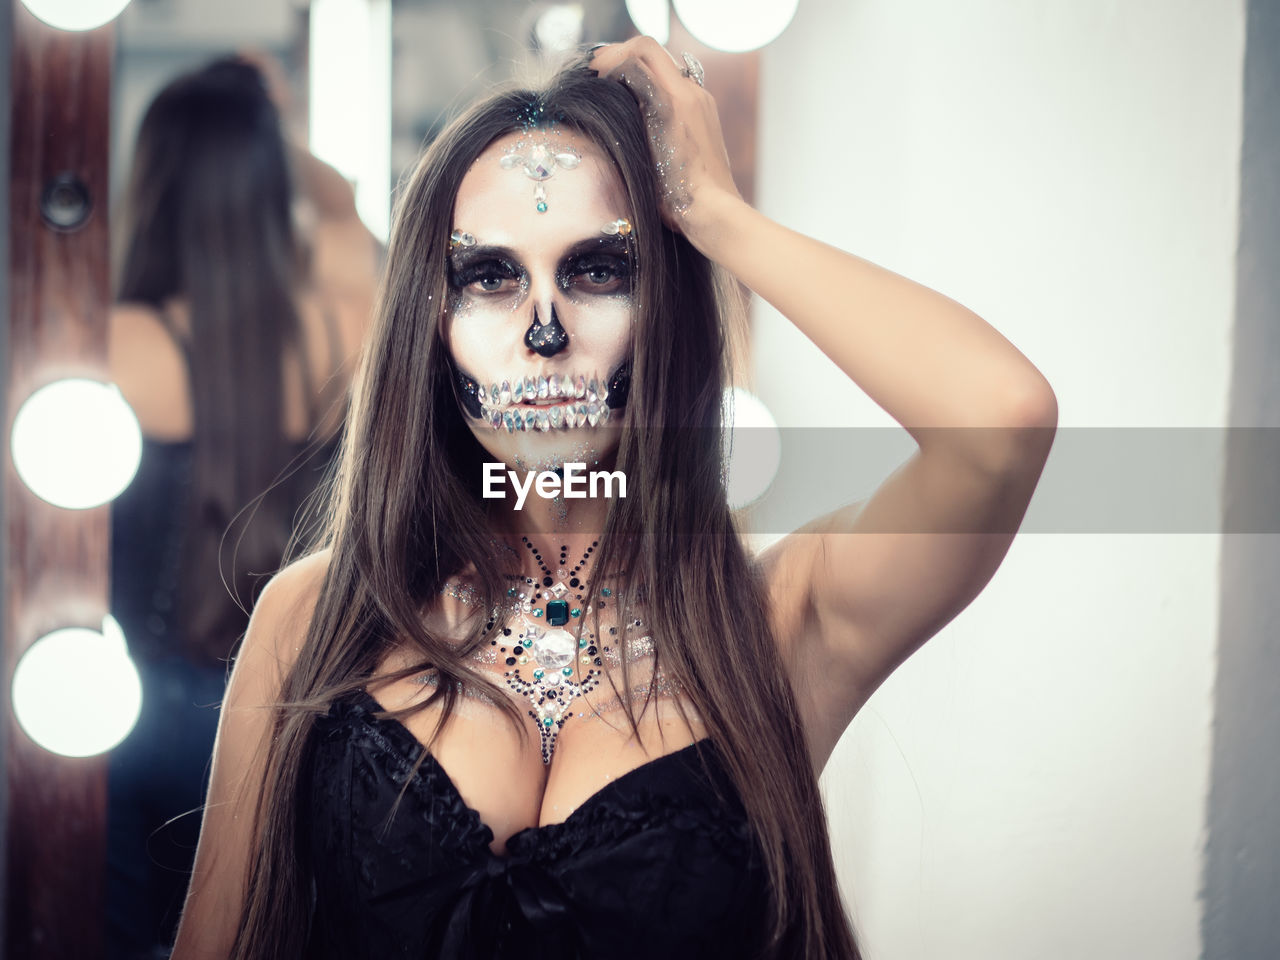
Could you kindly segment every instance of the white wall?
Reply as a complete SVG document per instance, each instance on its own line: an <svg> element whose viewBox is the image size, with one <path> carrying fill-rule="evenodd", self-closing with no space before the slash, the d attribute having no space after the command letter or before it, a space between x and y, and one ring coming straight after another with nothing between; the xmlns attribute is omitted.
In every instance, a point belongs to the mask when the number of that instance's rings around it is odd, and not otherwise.
<svg viewBox="0 0 1280 960"><path fill-rule="evenodd" d="M1244 22L1239 0L1035 0L802 0L794 23L763 55L757 203L773 218L931 286L978 311L1046 374L1058 396L1061 430L1088 427L1219 426L1225 424L1236 234ZM983 596L890 679L850 728L822 778L841 877L870 958L1191 960L1199 956L1199 890L1207 786L1220 543L1216 534L1022 534ZM878 426L893 422L766 305L756 310L755 387L782 425ZM871 492L855 485L834 493L830 506ZM793 386L797 370L810 386L802 393Z"/></svg>

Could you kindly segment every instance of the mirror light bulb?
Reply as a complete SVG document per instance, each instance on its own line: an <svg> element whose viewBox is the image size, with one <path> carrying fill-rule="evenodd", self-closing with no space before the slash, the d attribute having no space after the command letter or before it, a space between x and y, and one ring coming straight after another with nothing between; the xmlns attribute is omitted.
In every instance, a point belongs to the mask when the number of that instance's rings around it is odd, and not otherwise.
<svg viewBox="0 0 1280 960"><path fill-rule="evenodd" d="M36 743L51 752L68 757L90 757L110 750L122 741L135 726L141 709L142 688L137 669L129 657L123 633L114 618L106 617L101 633L87 628L63 628L37 639L21 656L14 671L11 693L14 714L25 733Z"/></svg>
<svg viewBox="0 0 1280 960"><path fill-rule="evenodd" d="M116 18L128 4L130 0L22 0L24 6L36 17L52 27L69 31L84 31L97 28Z"/></svg>
<svg viewBox="0 0 1280 960"><path fill-rule="evenodd" d="M11 451L16 472L32 492L47 502L67 509L84 509L107 503L127 487L137 470L142 451L142 438L138 420L116 386L88 379L70 379L52 382L32 393L16 412L11 437Z"/></svg>
<svg viewBox="0 0 1280 960"><path fill-rule="evenodd" d="M798 6L798 0L672 0L675 12L691 35L707 46L724 52L745 52L764 46L778 37L791 22Z"/></svg>
<svg viewBox="0 0 1280 960"><path fill-rule="evenodd" d="M568 50L580 43L582 38L584 17L584 9L581 3L567 4L562 3L553 5L542 12L535 22L534 31L540 47L548 51L560 52Z"/></svg>
<svg viewBox="0 0 1280 960"><path fill-rule="evenodd" d="M781 454L781 436L775 420L765 404L750 392L738 386L725 390L723 402L724 433L723 446L726 468L727 499L731 509L739 509L759 499L771 484L780 466Z"/></svg>
<svg viewBox="0 0 1280 960"><path fill-rule="evenodd" d="M670 0L626 0L625 5L628 13L640 34L652 36L659 43L664 45L669 41L670 23Z"/></svg>

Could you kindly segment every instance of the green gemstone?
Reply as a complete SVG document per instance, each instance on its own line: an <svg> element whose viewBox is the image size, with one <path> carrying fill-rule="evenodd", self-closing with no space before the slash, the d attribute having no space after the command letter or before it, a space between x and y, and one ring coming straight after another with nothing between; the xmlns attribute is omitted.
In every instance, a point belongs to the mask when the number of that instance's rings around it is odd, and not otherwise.
<svg viewBox="0 0 1280 960"><path fill-rule="evenodd" d="M608 597L612 595L611 589L607 587L603 587L601 592L604 597Z"/></svg>
<svg viewBox="0 0 1280 960"><path fill-rule="evenodd" d="M588 644L588 640L584 637L579 640L579 648L585 648Z"/></svg>
<svg viewBox="0 0 1280 960"><path fill-rule="evenodd" d="M564 667L562 670L562 674L567 677L572 675L573 671L573 667Z"/></svg>
<svg viewBox="0 0 1280 960"><path fill-rule="evenodd" d="M569 621L567 601L561 600L552 600L546 604L546 618L549 625L554 626L562 626Z"/></svg>
<svg viewBox="0 0 1280 960"><path fill-rule="evenodd" d="M570 612L572 617L577 618L581 616L581 609L574 607Z"/></svg>
<svg viewBox="0 0 1280 960"><path fill-rule="evenodd" d="M533 675L535 679L541 679L545 672L540 668L533 671Z"/></svg>
<svg viewBox="0 0 1280 960"><path fill-rule="evenodd" d="M543 615L543 610L540 608L534 608L532 613L535 618L541 618Z"/></svg>
<svg viewBox="0 0 1280 960"><path fill-rule="evenodd" d="M538 201L537 206L538 212L543 213L547 211L548 207L545 201Z"/></svg>
<svg viewBox="0 0 1280 960"><path fill-rule="evenodd" d="M543 719L543 723L545 727L551 727L553 723L553 719L549 717Z"/></svg>

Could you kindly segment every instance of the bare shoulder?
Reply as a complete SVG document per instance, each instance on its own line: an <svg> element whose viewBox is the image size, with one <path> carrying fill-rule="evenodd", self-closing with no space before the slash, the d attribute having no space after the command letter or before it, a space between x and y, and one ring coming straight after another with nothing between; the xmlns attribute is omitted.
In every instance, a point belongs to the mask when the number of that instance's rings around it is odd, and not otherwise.
<svg viewBox="0 0 1280 960"><path fill-rule="evenodd" d="M815 604L812 586L815 571L826 563L826 539L824 535L831 518L821 518L761 549L755 556L765 585L771 629L782 661L794 690L800 719L806 735L815 776L820 776L838 741L861 704L862 697L849 697L851 685L839 659L823 653L820 642L822 635L820 613ZM840 515L853 515L865 505L863 500L839 510Z"/></svg>
<svg viewBox="0 0 1280 960"><path fill-rule="evenodd" d="M290 564L274 576L258 598L236 661L233 678L245 672L247 685L265 699L271 699L302 650L329 566L329 550L321 550Z"/></svg>
<svg viewBox="0 0 1280 960"><path fill-rule="evenodd" d="M277 573L269 582L255 605L245 643L244 653L250 653L250 646L257 655L268 655L286 669L298 656L328 572L331 550L325 549L296 560Z"/></svg>
<svg viewBox="0 0 1280 960"><path fill-rule="evenodd" d="M111 379L118 387L138 417L144 433L161 440L182 440L190 437L191 423L187 377L184 358L153 307L140 303L119 303L111 308L108 324L108 366Z"/></svg>

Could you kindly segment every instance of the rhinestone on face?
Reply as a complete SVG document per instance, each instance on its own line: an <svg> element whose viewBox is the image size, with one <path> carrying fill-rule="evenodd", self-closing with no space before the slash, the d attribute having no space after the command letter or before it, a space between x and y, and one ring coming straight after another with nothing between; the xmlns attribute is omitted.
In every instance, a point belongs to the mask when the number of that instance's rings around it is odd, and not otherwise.
<svg viewBox="0 0 1280 960"><path fill-rule="evenodd" d="M550 155L549 149L544 145L539 144L534 146L530 151L524 167L526 175L535 180L540 181L548 179L554 171L554 161Z"/></svg>

